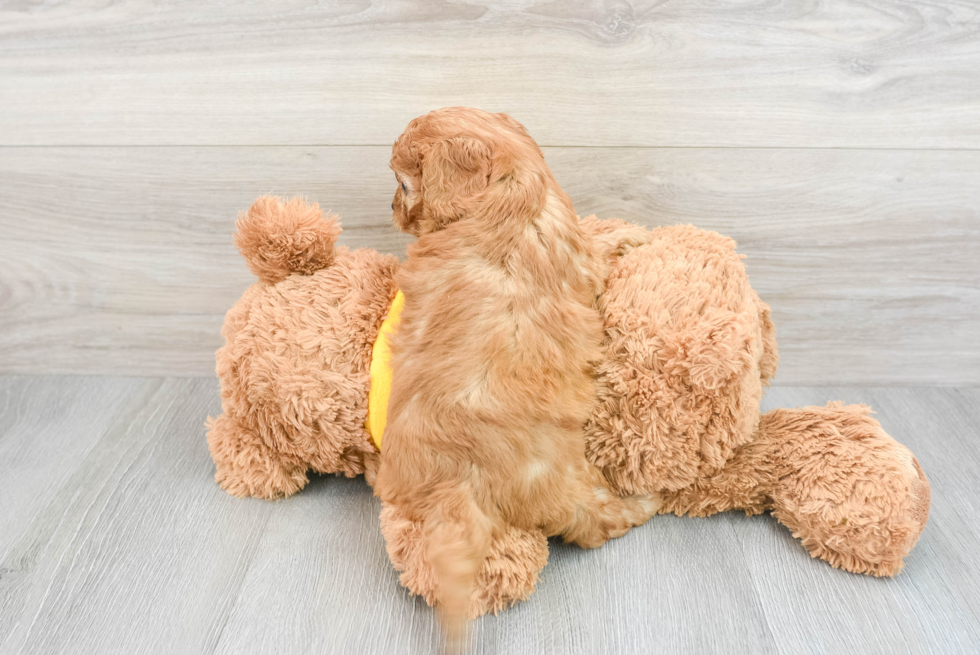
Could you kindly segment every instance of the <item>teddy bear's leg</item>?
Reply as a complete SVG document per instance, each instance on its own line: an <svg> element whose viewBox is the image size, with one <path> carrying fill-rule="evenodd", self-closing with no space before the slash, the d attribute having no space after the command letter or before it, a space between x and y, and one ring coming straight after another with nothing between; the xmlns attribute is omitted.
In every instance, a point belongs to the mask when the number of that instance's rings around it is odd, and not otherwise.
<svg viewBox="0 0 980 655"><path fill-rule="evenodd" d="M865 406L831 403L827 406L772 411L762 417L759 434L780 452L777 462L779 474L772 491L773 515L792 530L811 554L845 570L877 576L893 576L901 570L903 559L915 545L928 519L930 492L929 483L911 452L887 434Z"/></svg>
<svg viewBox="0 0 980 655"><path fill-rule="evenodd" d="M774 516L792 530L811 554L845 570L879 576L895 575L902 567L902 560L915 544L928 518L929 484L912 453L884 432L867 407L832 403L827 406L774 410L762 416L755 440L739 448L723 469L685 489L666 495L664 511L701 516L731 509L741 509L752 515L771 509Z"/></svg>
<svg viewBox="0 0 980 655"><path fill-rule="evenodd" d="M217 419L209 420L207 439L212 457L216 464L216 480L222 488L233 495L240 497L251 496L269 499L287 497L302 489L308 481L306 464L294 457L271 448L264 442L259 434L226 414L222 414Z"/></svg>
<svg viewBox="0 0 980 655"><path fill-rule="evenodd" d="M508 526L503 533L494 536L488 554L479 571L469 610L470 618L497 612L529 597L548 558L548 541L541 531L530 531ZM435 577L426 557L421 523L404 518L393 505L383 502L380 520L382 532L386 540L387 552L396 570L400 571L400 582L414 595L421 595L430 606L435 604Z"/></svg>

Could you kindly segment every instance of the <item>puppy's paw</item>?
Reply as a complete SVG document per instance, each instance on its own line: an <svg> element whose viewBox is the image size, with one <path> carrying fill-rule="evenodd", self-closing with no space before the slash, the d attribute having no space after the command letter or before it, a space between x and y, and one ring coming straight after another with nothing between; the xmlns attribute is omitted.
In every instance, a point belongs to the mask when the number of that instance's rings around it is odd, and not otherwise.
<svg viewBox="0 0 980 655"><path fill-rule="evenodd" d="M663 505L663 499L661 493L651 493L653 494L640 495L634 497L637 502L643 510L647 517L647 519L658 513Z"/></svg>
<svg viewBox="0 0 980 655"><path fill-rule="evenodd" d="M591 236L601 261L611 262L625 255L635 248L650 242L652 235L650 231L642 226L619 219L598 219L593 215L580 220L580 225L584 231Z"/></svg>

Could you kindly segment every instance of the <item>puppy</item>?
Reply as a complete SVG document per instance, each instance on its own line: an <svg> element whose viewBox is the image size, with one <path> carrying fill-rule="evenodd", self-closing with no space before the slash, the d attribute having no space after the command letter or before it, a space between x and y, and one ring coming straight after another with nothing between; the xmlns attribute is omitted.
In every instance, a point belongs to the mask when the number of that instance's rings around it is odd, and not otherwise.
<svg viewBox="0 0 980 655"><path fill-rule="evenodd" d="M600 474L586 461L582 428L594 399L592 362L598 358L603 328L594 302L601 290L603 263L590 238L583 234L571 202L554 179L538 146L519 123L507 116L466 108L445 108L413 120L394 145L391 165L398 183L393 205L396 226L418 237L396 279L406 301L392 344L393 382L376 490L380 498L423 526L428 561L435 577L437 604L449 644L462 646L474 580L493 538L507 525L540 529L586 547L596 547L646 521L658 508L657 498L620 498L610 493Z"/></svg>

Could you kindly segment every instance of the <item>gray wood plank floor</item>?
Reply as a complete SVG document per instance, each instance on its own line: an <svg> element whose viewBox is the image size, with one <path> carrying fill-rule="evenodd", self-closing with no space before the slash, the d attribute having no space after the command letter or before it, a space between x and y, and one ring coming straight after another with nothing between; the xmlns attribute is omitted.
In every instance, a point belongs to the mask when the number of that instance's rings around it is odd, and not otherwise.
<svg viewBox="0 0 980 655"><path fill-rule="evenodd" d="M437 634L431 610L399 588L378 529L378 504L364 481L321 477L292 499L276 502L234 499L216 487L201 423L220 408L214 379L0 376L0 653L378 653L435 652ZM880 580L841 572L809 557L787 531L768 516L748 518L731 512L706 519L660 517L593 552L553 542L551 560L531 601L477 623L476 653L838 653L963 653L980 651L980 470L980 390L969 388L783 388L769 391L764 408L820 403L835 399L872 404L886 429L916 453L933 487L931 521L898 578Z"/></svg>

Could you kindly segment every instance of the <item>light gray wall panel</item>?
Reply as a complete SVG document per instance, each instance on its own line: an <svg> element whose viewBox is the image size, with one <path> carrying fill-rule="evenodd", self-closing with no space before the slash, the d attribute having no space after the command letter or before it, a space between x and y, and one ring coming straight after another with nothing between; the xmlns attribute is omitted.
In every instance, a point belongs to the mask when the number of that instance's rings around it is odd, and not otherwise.
<svg viewBox="0 0 980 655"><path fill-rule="evenodd" d="M977 384L980 374L980 152L743 149L546 148L546 157L580 213L622 217L648 225L691 223L737 238L753 283L773 309L783 356L776 384L911 384ZM341 215L345 230L340 243L403 254L407 239L391 227L389 206L395 183L387 165L390 149L379 147L208 147L0 148L0 371L15 372L211 375L223 315L253 279L232 244L235 214L261 193L304 194Z"/></svg>

